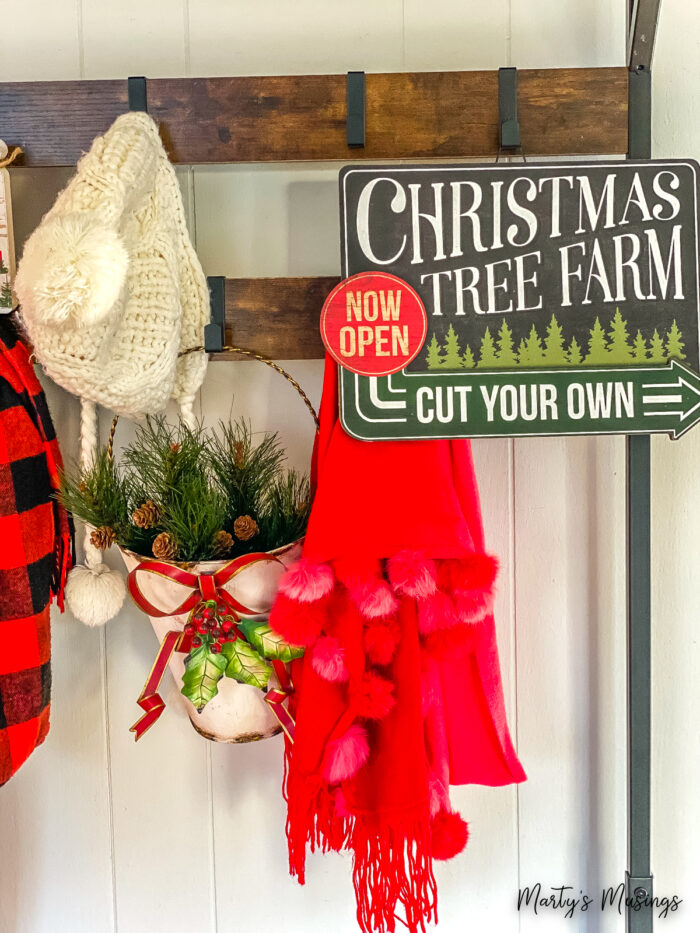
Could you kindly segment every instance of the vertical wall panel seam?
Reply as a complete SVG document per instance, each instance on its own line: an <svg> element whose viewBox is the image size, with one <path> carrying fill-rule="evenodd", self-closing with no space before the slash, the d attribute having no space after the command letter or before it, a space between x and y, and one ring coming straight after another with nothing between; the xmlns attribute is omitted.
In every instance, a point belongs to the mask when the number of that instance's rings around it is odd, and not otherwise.
<svg viewBox="0 0 700 933"><path fill-rule="evenodd" d="M208 741L206 752L207 780L207 789L209 804L209 837L210 863L211 907L212 929L213 933L217 933L218 929L217 879L216 866L216 842L215 833L214 810L213 778L212 769L212 744Z"/></svg>
<svg viewBox="0 0 700 933"><path fill-rule="evenodd" d="M106 625L100 630L100 643L104 729L104 750L106 766L108 817L109 845L109 852L112 888L112 928L114 933L118 932L118 915L114 824L114 810L112 776L111 749L108 691L107 642Z"/></svg>
<svg viewBox="0 0 700 933"><path fill-rule="evenodd" d="M406 60L406 10L405 8L406 0L402 0L401 15L402 20L401 25L402 58L402 66L405 72L407 67Z"/></svg>
<svg viewBox="0 0 700 933"><path fill-rule="evenodd" d="M111 926L113 933L118 932L118 913L116 883L116 873L113 796L109 718L109 709L107 675L107 636L106 627L102 627L99 636L99 649L101 677L103 725L103 747L106 770L107 798L109 876L111 880ZM78 77L82 80L85 76L84 21L82 0L76 0L76 19L78 47Z"/></svg>
<svg viewBox="0 0 700 933"><path fill-rule="evenodd" d="M82 0L76 0L76 21L78 45L78 75L80 79L84 78L84 41L83 18L83 11Z"/></svg>
<svg viewBox="0 0 700 933"><path fill-rule="evenodd" d="M507 29L505 46L506 58L506 66L512 66L512 6L513 0L508 0Z"/></svg>
<svg viewBox="0 0 700 933"><path fill-rule="evenodd" d="M508 442L509 446L510 530L510 546L509 551L511 596L512 604L511 616L512 624L512 655L514 659L512 664L514 687L513 719L516 751L520 756L519 737L518 645L517 608L516 571L516 474L515 439L511 438ZM516 783L515 788L516 848L517 886L519 893L521 885L521 854L520 835L521 831L520 808L520 785ZM521 931L521 914L518 910L517 921L517 930Z"/></svg>
<svg viewBox="0 0 700 933"><path fill-rule="evenodd" d="M189 0L183 0L183 30L184 52L184 60L185 76L191 76L191 54L190 31L190 7Z"/></svg>

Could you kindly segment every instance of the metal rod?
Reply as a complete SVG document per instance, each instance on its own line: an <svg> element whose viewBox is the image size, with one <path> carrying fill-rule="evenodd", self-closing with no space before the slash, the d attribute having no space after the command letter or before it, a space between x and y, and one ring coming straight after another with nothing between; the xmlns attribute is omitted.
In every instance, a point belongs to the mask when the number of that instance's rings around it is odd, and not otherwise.
<svg viewBox="0 0 700 933"><path fill-rule="evenodd" d="M631 70L635 71L640 68L649 69L651 68L661 0L630 0L629 28L627 49L628 57L628 64Z"/></svg>
<svg viewBox="0 0 700 933"><path fill-rule="evenodd" d="M626 875L627 897L644 903L654 897L650 860L651 715L651 485L650 436L638 435L627 437L627 541L628 563L627 594L628 619L627 634L628 773L628 867ZM646 68L639 68L629 74L629 159L651 158L651 72ZM651 904L635 910L628 899L626 918L627 933L652 933L654 916Z"/></svg>

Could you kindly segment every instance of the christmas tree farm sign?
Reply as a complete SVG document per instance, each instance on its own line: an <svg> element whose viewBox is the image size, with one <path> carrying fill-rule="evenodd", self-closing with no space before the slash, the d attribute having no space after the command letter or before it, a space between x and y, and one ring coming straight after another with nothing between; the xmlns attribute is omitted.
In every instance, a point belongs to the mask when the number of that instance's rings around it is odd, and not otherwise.
<svg viewBox="0 0 700 933"><path fill-rule="evenodd" d="M340 420L351 435L368 440L415 438L666 432L677 438L700 420L700 297L698 267L698 164L690 160L662 161L447 166L347 167L340 175L342 269L344 280L334 300L339 343L333 352L340 363ZM420 331L420 349L416 348L417 317L403 323L397 279L406 284L406 314L422 303L428 325ZM381 291L382 276L393 283L391 294Z"/></svg>

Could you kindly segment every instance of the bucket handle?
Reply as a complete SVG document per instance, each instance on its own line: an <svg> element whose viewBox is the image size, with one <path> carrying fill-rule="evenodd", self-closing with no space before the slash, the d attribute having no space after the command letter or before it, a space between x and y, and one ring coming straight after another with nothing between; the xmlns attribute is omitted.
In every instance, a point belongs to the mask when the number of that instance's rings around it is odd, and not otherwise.
<svg viewBox="0 0 700 933"><path fill-rule="evenodd" d="M295 388L314 420L317 431L320 425L318 415L307 395L296 380L285 370L274 361L256 352L239 347L224 345L222 350L241 354L261 362L268 366L284 377L294 388ZM111 424L107 448L107 454L110 460L113 460L114 436L119 419L119 415L115 415ZM195 352L204 352L205 348L201 346L195 346L182 351L177 356L185 356Z"/></svg>

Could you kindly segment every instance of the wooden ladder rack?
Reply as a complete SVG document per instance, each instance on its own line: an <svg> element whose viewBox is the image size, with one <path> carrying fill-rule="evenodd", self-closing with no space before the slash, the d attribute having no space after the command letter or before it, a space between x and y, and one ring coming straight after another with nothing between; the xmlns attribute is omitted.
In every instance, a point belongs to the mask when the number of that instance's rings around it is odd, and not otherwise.
<svg viewBox="0 0 700 933"><path fill-rule="evenodd" d="M366 146L349 149L346 138L346 75L149 79L145 82L147 111L158 123L170 157L175 164L253 163L258 162L495 158L498 152L498 71L483 71L370 74L366 75ZM518 71L518 104L523 150L528 156L625 154L628 146L628 69L623 67L583 69L543 69ZM18 164L32 167L73 165L118 116L129 109L128 82L122 80L0 83L0 128L7 145L20 145L24 152ZM228 279L225 286L226 343L246 347L276 359L315 359L323 356L318 329L319 309L338 278Z"/></svg>

